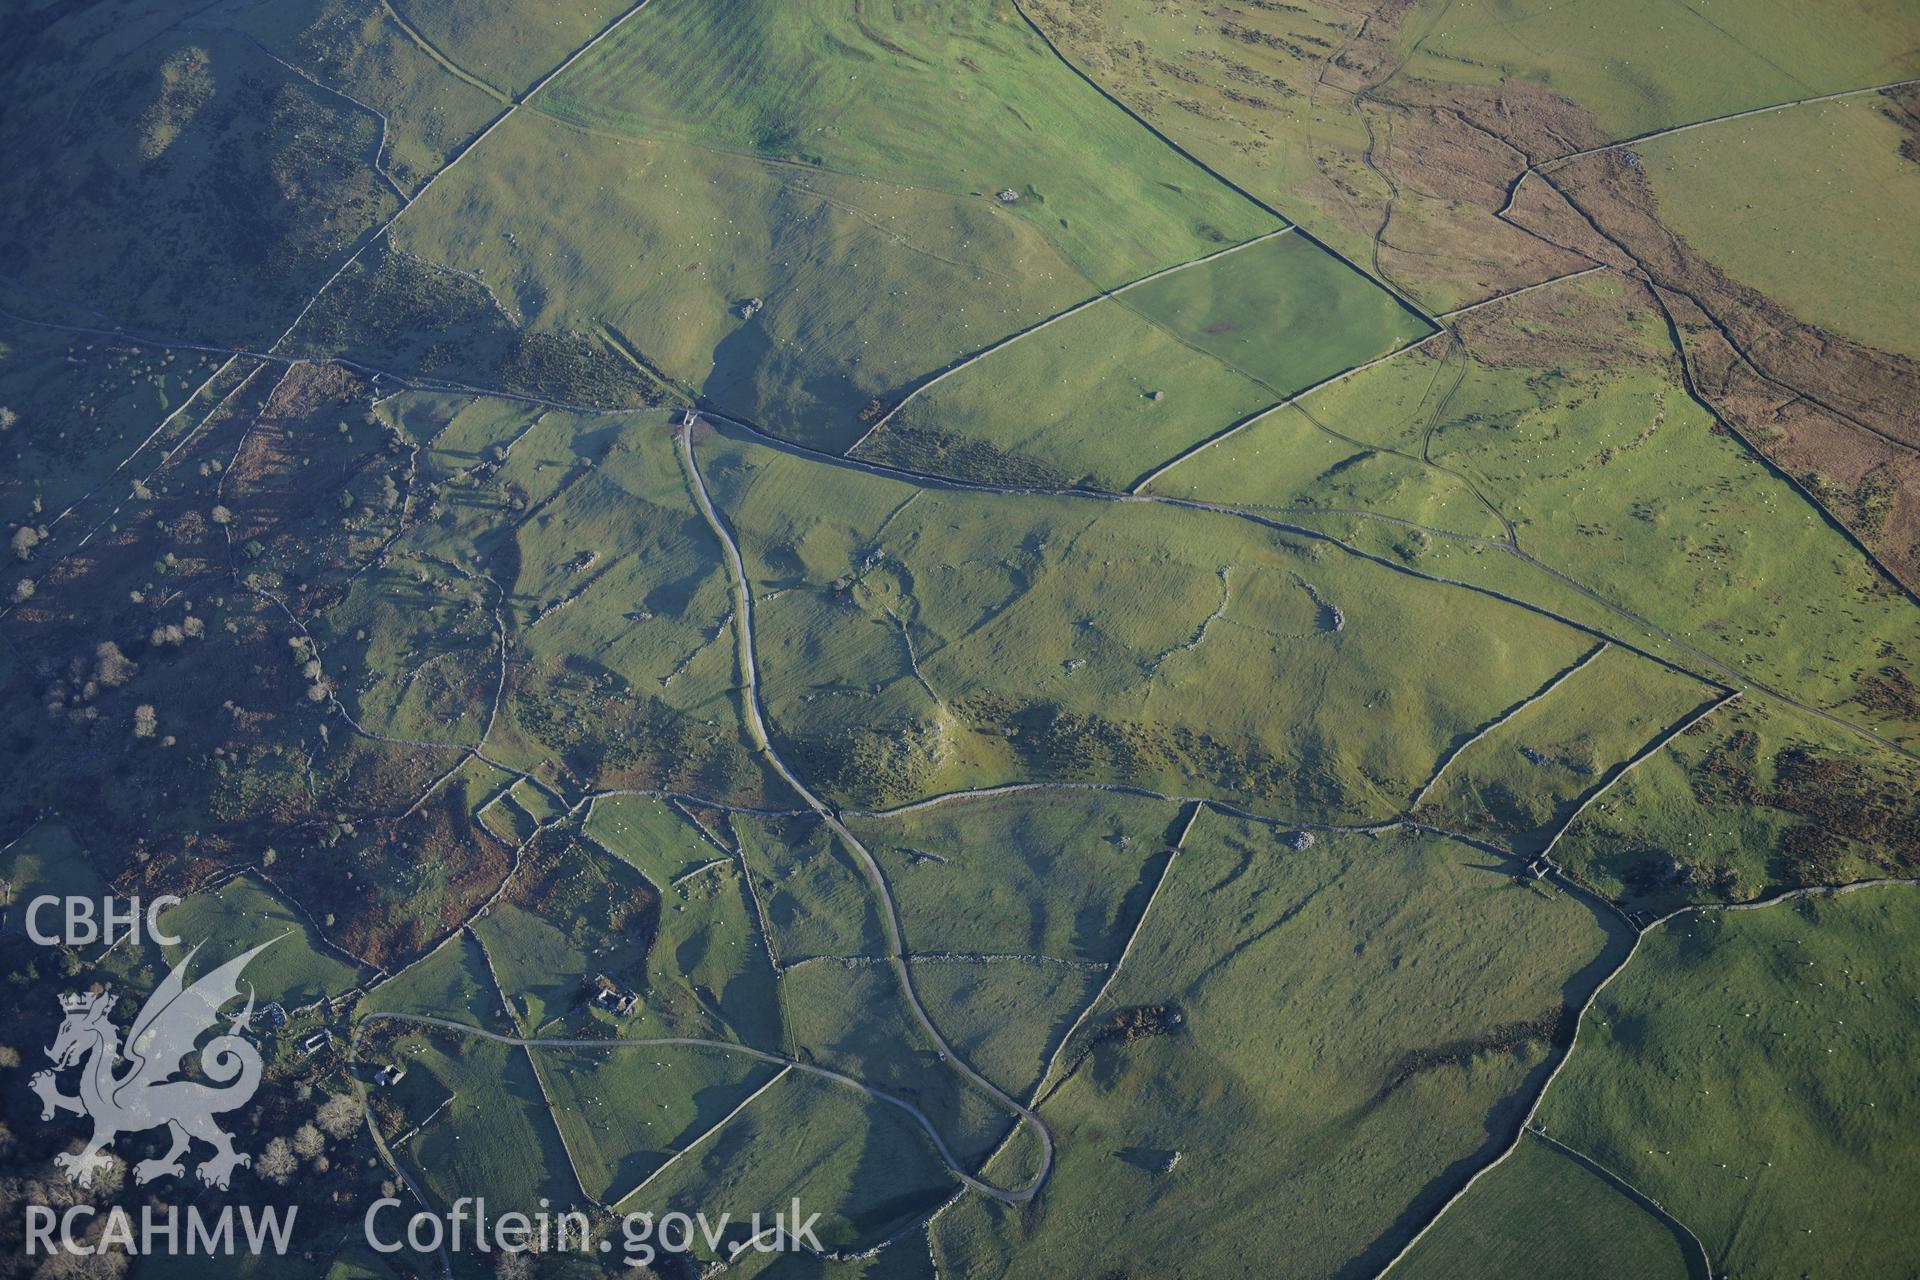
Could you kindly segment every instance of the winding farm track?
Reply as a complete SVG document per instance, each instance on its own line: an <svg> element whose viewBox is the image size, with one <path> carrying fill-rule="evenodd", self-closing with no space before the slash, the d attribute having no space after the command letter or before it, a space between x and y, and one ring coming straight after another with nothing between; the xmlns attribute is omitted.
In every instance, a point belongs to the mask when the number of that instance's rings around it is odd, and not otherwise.
<svg viewBox="0 0 1920 1280"><path fill-rule="evenodd" d="M907 960L909 959L893 897L878 863L843 821L843 817L880 819L967 799L1066 788L1114 792L1117 794L1135 794L1193 806L1187 823L1188 832L1204 807L1218 808L1224 814L1273 824L1329 831L1381 832L1395 829L1432 830L1402 817L1375 824L1349 826L1287 821L1247 813L1218 801L1195 797L1175 797L1119 784L1027 783L954 792L882 811L838 811L818 799L801 781L775 751L763 721L751 618L751 589L738 546L712 501L694 454L692 431L681 433L682 460L701 512L721 544L737 602L736 614L739 660L745 688L741 694L745 716L756 745L782 779L805 801L806 808L797 810L748 810L718 804L697 797L684 797L688 802L732 811L795 816L812 813L831 827L862 862L863 874L882 906L890 954L882 958L891 968L916 1019L956 1072L1019 1117L1019 1121L1031 1121L1045 1154L1040 1170L1029 1186L1014 1190L996 1187L972 1175L954 1157L925 1113L911 1102L857 1080L854 1077L801 1061L796 1058L729 1042L685 1038L634 1039L634 1040L512 1038L449 1019L398 1013L373 1013L359 1020L355 1027L355 1044L361 1032L371 1022L386 1020L436 1027L461 1034L470 1034L507 1045L520 1045L531 1055L534 1047L580 1048L678 1046L746 1055L781 1068L774 1081L800 1070L887 1103L915 1117L952 1173L965 1186L1004 1203L1023 1203L1031 1199L1048 1177L1054 1155L1053 1140L1041 1118L1029 1105L1022 1105L975 1071L948 1047L915 993ZM925 489L930 486L1011 496L1072 497L1102 501L1150 501L1249 520L1291 534L1330 542L1342 550L1394 570L1431 582L1477 592L1554 618L1598 639L1602 643L1575 667L1519 707L1523 707L1550 692L1552 688L1600 654L1610 642L1673 668L1674 665L1628 643L1542 607L1489 588L1417 572L1313 528L1295 524L1244 508L1145 494L1150 483L1195 454L1319 388L1352 375L1423 344L1449 331L1445 321L1517 295L1608 268L1598 265L1498 295L1431 317L1396 291L1394 296L1410 311L1439 326L1429 335L1369 363L1333 376L1313 387L1308 387L1253 417L1231 427L1174 458L1140 480L1128 494L1099 491L1016 488L960 481L887 466L875 465L852 457L826 454L773 437L755 425L711 411L702 412L711 419L725 423L771 446L784 449L831 465L845 465L879 476L905 481ZM468 155L522 107L527 105L549 82L647 6L649 0L640 0L516 98L499 95L506 108L458 150L410 196L402 196L402 205L380 225L374 228L307 300L285 332L263 353L187 343L159 343L157 344L227 356L227 361L106 477L56 518L56 524L122 470L239 358L283 365L288 371L304 361L280 353L321 297L373 245L384 238L395 224L447 172ZM1524 563L1560 581L1603 609L1627 619L1733 681L1873 740L1909 758L1920 758L1900 745L1845 719L1799 702L1736 671L1618 604L1616 604L1552 567L1543 564L1520 548L1516 539L1509 543L1483 539L1472 540L1498 547L1517 557ZM911 399L951 375L987 357L991 353L1135 286L1288 233L1300 234L1351 267L1350 262L1291 225L1220 251L1219 253L1167 268L1087 300L983 349L918 386L884 415L848 451L851 455ZM1529 165L1509 191L1508 206L1500 212L1510 211L1514 192L1530 173L1549 181L1544 171L1580 157L1615 150L1651 139L1722 122L1819 102L1869 94L1920 83L1910 80L1781 103L1651 132L1605 145L1567 154L1537 165ZM356 732L387 742L424 748L443 748L463 753L456 765L429 788L428 795L471 758L505 771L517 779L529 780L561 802L562 814L537 828L535 836L563 820L570 820L583 804L590 812L592 801L604 795L643 794L672 798L670 792L596 792L569 806L545 783L526 772L491 761L483 752L494 713L490 712L486 728L477 745L426 742L410 739L384 738L348 718ZM1639 930L1622 963L1605 976L1576 1014L1575 1029L1603 990L1626 966L1636 953L1640 942L1652 930L1677 916L1695 910L1749 910L1820 893L1841 893L1888 883L1912 883L1911 881L1869 881L1830 889L1796 889L1761 902L1710 907L1687 907L1652 922ZM592 407L574 406L527 396L503 395L503 392L454 384L435 384L344 360L329 362L399 384L475 395L491 395L573 412L602 413ZM1022 9L1021 15L1056 55L1111 102L1126 112L1177 152L1223 183L1277 216L1284 217L1180 148L1164 135L1071 64ZM1431 1221L1387 1264L1387 1271L1431 1228L1433 1222L1480 1178L1508 1156L1514 1148L1505 1151L1485 1166L1440 1207ZM1171 853L1139 919L1130 935L1120 961L1134 944L1159 891L1179 854L1186 832ZM1514 1140L1516 1144L1525 1137L1543 1098L1571 1055L1572 1043L1550 1073ZM1049 1076L1073 1035L1105 994L1108 984L1082 1009L1073 1029L1057 1045L1041 1083ZM70 331L103 335L130 341L149 341L116 329L61 325L17 317L27 323ZM1666 745L1671 731L1646 748L1593 794L1603 792L1620 776ZM493 711L496 712L504 689L507 630L496 605L495 618L501 637L501 689L496 690ZM1416 798L1416 803L1429 791L1464 745L1439 761L1434 774ZM1594 797L1590 795L1553 837L1555 844ZM728 1122L758 1096L757 1091L719 1123ZM1353 512L1355 516L1392 520L1393 523L1408 525L1411 523L1367 512ZM698 1137L682 1154L718 1130L718 1124ZM273 601L305 633L305 629L278 600ZM1727 702L1733 693L1701 713L1703 716ZM1121 965L1117 961L1107 976L1110 984ZM1434 530L1435 535L1464 538L1468 536ZM385 150L387 130L383 115L382 150ZM642 1188L645 1182L621 1198L624 1202ZM1481 847L1491 847L1462 836L1453 836ZM386 1149L376 1132L374 1140L386 1155ZM457 936L457 929L433 949ZM399 1165L389 1155L387 1162L399 1171ZM259 370L256 368L247 377L248 382ZM180 446L168 451L168 459ZM449 65L449 71L458 73L458 69ZM419 1197L418 1189L407 1183ZM1010 1133L1018 1131L1018 1121ZM767 939L771 956L771 938ZM313 363L329 363L322 359ZM405 967L390 976L397 976ZM488 905L499 896L488 900Z"/></svg>
<svg viewBox="0 0 1920 1280"><path fill-rule="evenodd" d="M913 985L898 908L881 868L861 840L843 822L837 812L818 799L773 747L762 715L753 626L751 585L737 543L713 504L694 453L695 422L691 419L677 431L683 465L699 508L722 547L734 590L738 658L743 684L741 703L751 738L771 767L854 853L873 892L881 904L889 951L888 959L898 985L918 1024L947 1064L963 1078L1033 1128L1042 1145L1041 1166L1028 1186L1014 1191L1002 1190L963 1174L967 1183L1005 1202L1022 1203L1033 1198L1051 1171L1054 1152L1053 1136L1036 1112L1012 1097L974 1069L945 1040L923 1006ZM943 1143L939 1147L951 1167L954 1163Z"/></svg>
<svg viewBox="0 0 1920 1280"><path fill-rule="evenodd" d="M1401 575L1469 591L1525 609L1674 669L1697 674L1621 636L1500 590L1442 575L1427 573L1361 548L1326 531L1267 514L1255 507L1096 489L1001 485L958 479L825 451L776 436L750 422L711 408L701 408L699 415L741 431L762 445L828 465L845 467L927 489L1028 497L1049 497L1099 501L1159 503L1234 517L1325 543ZM1740 670L1512 543L1431 529L1434 535L1496 548L1562 584L1601 609L1627 621L1722 678L1875 743L1907 759L1920 762L1920 754L1857 722L1796 698ZM56 331L99 335L165 347L234 356L248 355L282 364L332 364L412 390L486 397L587 416L620 417L656 412L582 405L477 385L419 378L360 362L337 358L311 360L131 333L123 329L76 325L25 317L0 309L0 317ZM1348 514L1415 528L1410 522L1363 511L1312 513L1283 508L1285 514ZM1858 540L1841 527L1840 532L1858 549ZM0 610L2 620L13 606Z"/></svg>

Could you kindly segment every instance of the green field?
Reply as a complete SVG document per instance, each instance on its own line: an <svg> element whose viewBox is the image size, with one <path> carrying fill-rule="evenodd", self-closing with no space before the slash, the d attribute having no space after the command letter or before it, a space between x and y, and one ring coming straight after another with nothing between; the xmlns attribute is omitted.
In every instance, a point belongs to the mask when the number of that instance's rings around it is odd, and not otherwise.
<svg viewBox="0 0 1920 1280"><path fill-rule="evenodd" d="M671 1046L611 1046L605 1049L541 1049L534 1051L555 1106L555 1117L591 1194L606 1203L617 1205L676 1154L700 1139L773 1078L780 1068L738 1055Z"/></svg>
<svg viewBox="0 0 1920 1280"><path fill-rule="evenodd" d="M1001 957L996 961L916 960L911 964L915 988L955 1052L997 1085L1017 1097L1025 1097L1039 1084L1050 1058L1103 979L1106 970Z"/></svg>
<svg viewBox="0 0 1920 1280"><path fill-rule="evenodd" d="M643 982L634 984L642 1003L629 1034L735 1039L772 1050L788 1042L774 967L756 901L737 857L728 857L698 836L690 822L654 800L629 797L597 801L587 830L594 841L639 868L657 888L661 898L657 928L649 949Z"/></svg>
<svg viewBox="0 0 1920 1280"><path fill-rule="evenodd" d="M1029 1216L978 1200L964 1201L935 1224L934 1247L944 1275L1093 1273L1114 1265L1199 1275L1239 1271L1249 1232L1270 1231L1288 1247L1263 1259L1264 1274L1314 1276L1377 1269L1411 1230L1409 1220L1434 1207L1462 1180L1471 1160L1519 1121L1521 1090L1539 1078L1548 1028L1594 979L1594 964L1624 949L1584 906L1518 886L1484 854L1433 837L1321 837L1309 851L1292 853L1267 829L1204 814L1172 867L1119 977L1073 1044L1040 1108L1060 1145L1043 1215ZM1126 1032L1116 1013L1164 1006L1181 1016L1159 1033Z"/></svg>
<svg viewBox="0 0 1920 1280"><path fill-rule="evenodd" d="M1491 725L1448 762L1445 771L1425 792L1421 811L1443 829L1472 832L1507 841L1517 851L1531 852L1544 846L1572 817L1581 804L1604 787L1640 753L1724 696L1720 690L1626 651L1609 646L1538 698Z"/></svg>
<svg viewBox="0 0 1920 1280"><path fill-rule="evenodd" d="M1150 506L914 490L906 485L718 439L702 451L708 482L742 540L755 592L756 645L773 729L814 784L860 804L890 804L961 786L1039 779L1129 782L1180 795L1203 794L1300 817L1382 816L1398 811L1455 735L1492 718L1588 647L1576 632L1524 611L1460 591L1436 624L1431 587L1390 569L1232 517Z"/></svg>
<svg viewBox="0 0 1920 1280"><path fill-rule="evenodd" d="M851 819L851 825L881 866L896 897L908 949L920 954L1031 956L1089 964L1111 964L1138 916L1147 890L1164 865L1165 851L1178 835L1178 808L1169 802L1099 792L1052 791L977 798L892 817Z"/></svg>
<svg viewBox="0 0 1920 1280"><path fill-rule="evenodd" d="M1282 234L1153 279L1025 336L916 394L860 445L861 456L914 469L1010 484L1126 488L1160 464L1291 394L1431 332L1428 326L1371 283L1302 237Z"/></svg>
<svg viewBox="0 0 1920 1280"><path fill-rule="evenodd" d="M441 1205L450 1205L461 1196L484 1196L504 1212L510 1206L532 1214L545 1197L557 1210L580 1203L581 1197L559 1130L543 1096L527 1051L455 1032L435 1030L429 1034L409 1030L395 1046L409 1068L432 1077L452 1095L452 1102L395 1156L405 1162L413 1178Z"/></svg>
<svg viewBox="0 0 1920 1280"><path fill-rule="evenodd" d="M1005 346L916 394L853 451L861 459L974 481L1015 485L1123 489L1157 464L1274 402L1276 395L1138 313L1121 298L1107 299Z"/></svg>
<svg viewBox="0 0 1920 1280"><path fill-rule="evenodd" d="M690 819L660 800L649 796L609 796L595 801L585 829L597 845L632 865L661 891L674 881L725 854L703 838L699 829Z"/></svg>
<svg viewBox="0 0 1920 1280"><path fill-rule="evenodd" d="M1286 519L1348 513L1402 523L1395 539L1409 554L1399 557L1417 563L1418 552L1436 537L1498 538L1502 531L1497 519L1461 479L1421 462L1416 452L1359 442L1323 426L1319 400L1331 397L1337 386L1313 395L1309 409L1293 403L1248 424L1243 430L1195 454L1149 483L1149 493L1270 511Z"/></svg>
<svg viewBox="0 0 1920 1280"><path fill-rule="evenodd" d="M1079 80L1044 47L1007 0L927 0L849 15L818 0L779 4L758 0L723 11L686 0L658 0L558 80L545 108L590 125L872 178L979 201L1007 189L1021 196L1006 211L1043 232L1093 281L1107 287L1275 228L1276 220L1162 144Z"/></svg>
<svg viewBox="0 0 1920 1280"><path fill-rule="evenodd" d="M1574 7L1538 0L1459 0L1428 33L1424 24L1410 27L1424 36L1407 67L1408 74L1492 84L1504 77L1530 81L1571 99L1593 113L1609 136L1621 137L1781 102L1913 77L1919 69L1913 12L1896 0L1817 0L1813 3L1764 0L1705 12L1680 0L1611 0ZM1595 57L1594 40L1603 32L1606 52Z"/></svg>
<svg viewBox="0 0 1920 1280"><path fill-rule="evenodd" d="M918 1123L899 1109L815 1076L794 1072L775 1085L717 1135L650 1185L644 1194L622 1208L661 1215L675 1210L733 1214L728 1242L746 1240L752 1215L758 1212L768 1227L776 1211L789 1212L792 1198L826 1213L814 1230L826 1248L860 1252L910 1225L950 1196L956 1185Z"/></svg>
<svg viewBox="0 0 1920 1280"><path fill-rule="evenodd" d="M1913 0L1229 0L27 0L0 22L0 767L0 1189L37 1204L298 1204L289 1278L587 1280L600 1274L895 1280L1887 1276L1911 1272L1920 997L1920 466L1906 457L1919 397L1919 10ZM244 983L263 1069L228 1127L252 1162L221 1188L135 1170L166 1138L123 1128L95 1185L66 1181L98 1100L35 1121L53 1044L103 1013L122 1034L174 964L202 972L266 942ZM606 1256L384 1255L360 1243L369 1204L589 1213ZM159 922L179 943L45 944L24 933L38 895L180 900ZM616 1268L624 1214L732 1216L684 1257ZM44 1273L279 1280L268 1263L49 1258ZM795 1204L820 1215L818 1254L731 1251ZM221 1074L205 1043L172 1066L189 1091Z"/></svg>
<svg viewBox="0 0 1920 1280"><path fill-rule="evenodd" d="M1366 142L1358 111L1341 95L1315 91L1330 52L1351 40L1362 20L1350 10L1323 0L1304 0L1281 7L1241 5L1207 14L1148 0L1022 0L1022 7L1072 61L1149 122L1205 162L1334 244L1350 258L1364 258L1365 235L1322 215L1326 164L1335 148L1359 150ZM1338 177L1352 182L1360 166L1336 161Z"/></svg>
<svg viewBox="0 0 1920 1280"><path fill-rule="evenodd" d="M355 1008L356 1017L363 1020L374 1014L391 1013L437 1017L472 1025L501 1034L514 1033L499 991L491 978L480 944L464 930L405 970L398 970L370 988Z"/></svg>
<svg viewBox="0 0 1920 1280"><path fill-rule="evenodd" d="M1689 1267L1691 1252L1666 1225L1633 1198L1546 1141L1528 1135L1513 1154L1447 1211L1431 1232L1396 1266L1396 1272L1415 1280L1517 1280L1543 1274L1598 1279L1625 1277L1705 1280Z"/></svg>
<svg viewBox="0 0 1920 1280"><path fill-rule="evenodd" d="M591 133L524 111L490 135L483 149L437 184L397 225L392 239L401 251L454 270L342 281L341 324L325 339L351 354L394 293L440 324L443 315L484 335L509 320L610 359L621 349L722 408L798 438L844 448L865 429L857 415L877 398L891 396L936 368L1091 295L1095 290L1031 224L1003 213L999 206L810 168L797 169L689 145ZM407 329L400 349L450 378L483 384L496 377L498 338L438 348ZM608 177L585 185L572 178L583 164ZM765 307L748 320L740 312L756 297Z"/></svg>
<svg viewBox="0 0 1920 1280"><path fill-rule="evenodd" d="M1546 1131L1616 1172L1662 1204L1703 1240L1716 1267L1730 1274L1785 1277L1832 1269L1856 1276L1896 1272L1906 1265L1912 1166L1905 1157L1920 1098L1904 1065L1920 1047L1910 950L1920 929L1920 907L1911 888L1897 887L1754 910L1684 915L1648 935L1631 967L1604 992L1583 1025L1569 1065L1548 1093L1538 1119ZM1845 1229L1834 1229L1836 1209L1844 1213Z"/></svg>
<svg viewBox="0 0 1920 1280"><path fill-rule="evenodd" d="M1877 95L1803 107L1658 139L1637 148L1663 218L1703 256L1746 285L1764 292L1803 320L1889 352L1920 358L1908 304L1920 282L1920 269L1906 250L1901 229L1920 194L1920 169L1900 148L1912 135L1888 115L1889 100Z"/></svg>
<svg viewBox="0 0 1920 1280"><path fill-rule="evenodd" d="M1276 236L1237 254L1218 257L1191 270L1167 274L1125 294L1127 305L1181 339L1281 393L1293 393L1434 332L1434 326L1401 304L1359 272L1338 261L1318 245L1298 235Z"/></svg>
<svg viewBox="0 0 1920 1280"><path fill-rule="evenodd" d="M268 888L245 875L228 882L217 893L194 896L159 916L161 929L182 939L179 946L162 949L167 964L178 964L190 950L205 948L195 958L195 973L203 973L254 946L272 942L247 968L243 979L255 989L259 1002L277 1001L291 1009L344 993L356 985L364 970L327 948L307 918L278 899Z"/></svg>
<svg viewBox="0 0 1920 1280"><path fill-rule="evenodd" d="M1920 853L1911 836L1920 772L1911 761L1802 713L1745 699L1716 712L1699 733L1680 735L1569 827L1554 857L1604 893L1644 909L1661 911L1686 902L1753 899L1783 884L1838 882L1887 874L1911 874Z"/></svg>

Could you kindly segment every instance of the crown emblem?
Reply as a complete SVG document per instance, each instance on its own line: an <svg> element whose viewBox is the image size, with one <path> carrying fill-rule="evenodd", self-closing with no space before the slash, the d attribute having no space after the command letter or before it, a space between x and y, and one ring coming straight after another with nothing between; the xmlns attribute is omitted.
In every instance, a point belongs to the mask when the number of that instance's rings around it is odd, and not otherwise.
<svg viewBox="0 0 1920 1280"><path fill-rule="evenodd" d="M69 1013L90 1011L106 998L106 992L86 992L61 995L60 1000L62 1010Z"/></svg>

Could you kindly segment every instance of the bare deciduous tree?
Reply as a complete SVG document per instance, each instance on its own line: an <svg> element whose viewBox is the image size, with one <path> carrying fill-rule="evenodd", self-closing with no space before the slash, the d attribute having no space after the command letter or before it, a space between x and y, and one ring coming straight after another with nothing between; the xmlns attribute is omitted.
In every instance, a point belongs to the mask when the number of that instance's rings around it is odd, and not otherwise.
<svg viewBox="0 0 1920 1280"><path fill-rule="evenodd" d="M322 1133L312 1123L301 1125L294 1135L292 1145L297 1154L310 1159L320 1155L325 1151L326 1140Z"/></svg>
<svg viewBox="0 0 1920 1280"><path fill-rule="evenodd" d="M96 647L94 679L98 684L109 687L116 687L125 683L136 672L135 664L125 657L117 645L111 641L103 641Z"/></svg>
<svg viewBox="0 0 1920 1280"><path fill-rule="evenodd" d="M254 1162L253 1168L263 1178L276 1185L286 1185L299 1168L298 1158L285 1138L276 1137L272 1139Z"/></svg>
<svg viewBox="0 0 1920 1280"><path fill-rule="evenodd" d="M352 1094L339 1094L330 1097L320 1106L316 1114L316 1120L320 1128L327 1134L335 1138L349 1137L361 1124L362 1110L360 1102Z"/></svg>

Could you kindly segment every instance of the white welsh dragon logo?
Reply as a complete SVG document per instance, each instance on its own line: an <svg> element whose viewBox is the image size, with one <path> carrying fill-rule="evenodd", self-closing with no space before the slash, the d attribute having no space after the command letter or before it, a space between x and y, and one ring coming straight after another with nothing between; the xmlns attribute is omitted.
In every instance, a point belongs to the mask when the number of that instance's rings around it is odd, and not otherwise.
<svg viewBox="0 0 1920 1280"><path fill-rule="evenodd" d="M204 1032L218 1023L218 1009L239 996L239 978L246 965L276 938L245 953L187 986L183 975L199 948L190 951L150 996L130 1028L124 1048L110 1018L115 999L105 991L61 997L65 1018L49 1054L55 1069L36 1072L29 1085L43 1102L42 1120L66 1110L92 1119L95 1129L84 1150L54 1157L71 1181L90 1188L96 1170L112 1161L104 1152L119 1134L167 1126L172 1146L162 1157L138 1161L133 1170L136 1183L185 1172L181 1159L195 1137L214 1147L216 1152L197 1167L202 1182L225 1189L235 1166L251 1164L251 1156L234 1151L232 1139L213 1118L247 1104L261 1083L262 1059L258 1049L238 1033L250 1020L255 999L249 983L246 1009L199 1051L200 1071L213 1083L173 1078ZM82 1063L77 1095L60 1094L55 1073ZM128 1069L116 1075L115 1068L124 1060Z"/></svg>

